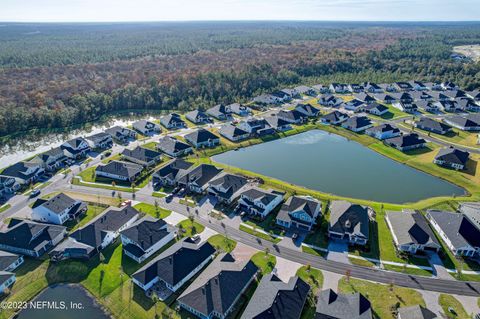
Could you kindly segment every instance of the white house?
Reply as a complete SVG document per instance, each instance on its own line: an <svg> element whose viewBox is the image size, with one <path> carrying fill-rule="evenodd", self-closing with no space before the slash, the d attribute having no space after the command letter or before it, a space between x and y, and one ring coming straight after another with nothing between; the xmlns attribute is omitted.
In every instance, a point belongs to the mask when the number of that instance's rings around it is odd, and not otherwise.
<svg viewBox="0 0 480 319"><path fill-rule="evenodd" d="M258 218L263 219L281 203L285 194L276 191L270 190L265 190L255 187L253 187L241 193L238 203L238 207L249 214Z"/></svg>
<svg viewBox="0 0 480 319"><path fill-rule="evenodd" d="M71 140L67 141L61 145L61 148L66 156L72 159L77 159L85 157L88 152L90 151L90 147L88 141L82 137L78 137Z"/></svg>
<svg viewBox="0 0 480 319"><path fill-rule="evenodd" d="M70 219L73 219L83 213L87 210L87 205L80 200L76 200L62 193L61 193L48 200L38 199L34 204L32 208L32 214L31 216L34 221L44 222L61 225Z"/></svg>

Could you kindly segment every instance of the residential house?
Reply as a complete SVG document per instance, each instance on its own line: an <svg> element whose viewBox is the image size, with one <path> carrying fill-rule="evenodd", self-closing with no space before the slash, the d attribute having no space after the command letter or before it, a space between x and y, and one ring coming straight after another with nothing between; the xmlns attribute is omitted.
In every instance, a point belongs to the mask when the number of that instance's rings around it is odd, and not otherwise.
<svg viewBox="0 0 480 319"><path fill-rule="evenodd" d="M438 134L444 135L448 133L452 132L452 127L448 125L443 123L427 117L422 117L417 121L414 123L415 127L420 129Z"/></svg>
<svg viewBox="0 0 480 319"><path fill-rule="evenodd" d="M16 179L12 177L0 175L0 197L15 193L17 191L21 188L21 184L17 183Z"/></svg>
<svg viewBox="0 0 480 319"><path fill-rule="evenodd" d="M368 82L364 84L364 89L366 92L373 93L382 93L383 91L383 90L380 86L375 83L371 82Z"/></svg>
<svg viewBox="0 0 480 319"><path fill-rule="evenodd" d="M399 93L393 93L393 95L397 101L398 101L404 104L410 104L414 102L414 99L412 95L408 92L401 92Z"/></svg>
<svg viewBox="0 0 480 319"><path fill-rule="evenodd" d="M56 170L62 166L67 159L63 150L59 147L55 147L50 150L43 153L35 157L40 161L36 162L45 170L51 172Z"/></svg>
<svg viewBox="0 0 480 319"><path fill-rule="evenodd" d="M158 150L172 157L177 157L185 155L194 152L191 146L183 142L182 142L175 138L170 136L166 136L161 138L160 138L156 146L157 150Z"/></svg>
<svg viewBox="0 0 480 319"><path fill-rule="evenodd" d="M329 90L332 92L340 94L348 93L349 92L347 84L335 83L331 83L329 87Z"/></svg>
<svg viewBox="0 0 480 319"><path fill-rule="evenodd" d="M81 137L78 137L63 143L60 147L64 152L65 155L69 158L73 159L77 159L84 158L90 150L90 148L89 143L85 139Z"/></svg>
<svg viewBox="0 0 480 319"><path fill-rule="evenodd" d="M190 191L200 194L206 191L208 187L210 181L222 171L222 169L219 169L212 165L206 164L201 164L186 171L182 175L178 177L177 184L184 187Z"/></svg>
<svg viewBox="0 0 480 319"><path fill-rule="evenodd" d="M364 91L364 89L363 85L359 84L349 84L348 87L348 91L352 93L359 93Z"/></svg>
<svg viewBox="0 0 480 319"><path fill-rule="evenodd" d="M438 252L441 248L441 246L432 230L429 226L427 221L421 213L414 211L403 211L401 212L387 212L385 219L388 226L392 234L393 240L398 250L406 253L415 254L419 251L433 251Z"/></svg>
<svg viewBox="0 0 480 319"><path fill-rule="evenodd" d="M364 131L369 128L373 126L373 125L369 118L365 116L356 116L348 118L345 122L344 121L341 125L342 127L357 133L360 132Z"/></svg>
<svg viewBox="0 0 480 319"><path fill-rule="evenodd" d="M294 89L286 88L282 89L281 88L280 92L285 93L287 95L291 98L301 98L301 96L299 92Z"/></svg>
<svg viewBox="0 0 480 319"><path fill-rule="evenodd" d="M435 102L436 107L440 110L442 111L449 112L455 112L459 111L459 106L457 102L455 101L445 100L447 101L441 101Z"/></svg>
<svg viewBox="0 0 480 319"><path fill-rule="evenodd" d="M287 131L292 129L292 127L290 123L282 119L275 115L271 115L273 116L269 116L265 117L265 121L266 121L268 125L276 131L281 132Z"/></svg>
<svg viewBox="0 0 480 319"><path fill-rule="evenodd" d="M238 210L242 210L250 215L259 219L264 219L270 213L283 201L284 193L272 190L267 190L261 189L257 187L250 187L250 188L242 192L238 201L237 207Z"/></svg>
<svg viewBox="0 0 480 319"><path fill-rule="evenodd" d="M40 164L31 162L32 163L26 162L18 162L4 169L1 174L5 176L14 178L19 185L26 186L32 183L38 179L45 171Z"/></svg>
<svg viewBox="0 0 480 319"><path fill-rule="evenodd" d="M248 116L252 114L252 112L251 108L245 105L243 105L239 103L234 103L227 106L227 107L231 112L232 113L243 117Z"/></svg>
<svg viewBox="0 0 480 319"><path fill-rule="evenodd" d="M461 99L456 99L455 101L457 104L458 109L462 111L476 112L480 112L480 103L475 102L473 99L467 98L459 98Z"/></svg>
<svg viewBox="0 0 480 319"><path fill-rule="evenodd" d="M461 130L468 131L479 131L480 129L480 117L474 117L472 114L465 116L458 116L446 117L444 118L444 122L452 126Z"/></svg>
<svg viewBox="0 0 480 319"><path fill-rule="evenodd" d="M237 258L230 253L225 253L218 256L193 282L180 296L177 300L180 307L200 318L205 319L214 319L212 318L224 319L231 313L240 298L257 276L259 269L252 261L245 258Z"/></svg>
<svg viewBox="0 0 480 319"><path fill-rule="evenodd" d="M445 90L457 90L459 89L458 84L457 86L454 82L448 81L444 82L442 82L441 85L442 89Z"/></svg>
<svg viewBox="0 0 480 319"><path fill-rule="evenodd" d="M417 105L417 109L420 109L426 111L426 112L435 113L440 111L439 107L434 102L430 101L418 101L414 103Z"/></svg>
<svg viewBox="0 0 480 319"><path fill-rule="evenodd" d="M234 142L238 142L249 138L250 137L250 133L240 128L239 127L229 123L222 126L219 130L220 135L221 135L229 140Z"/></svg>
<svg viewBox="0 0 480 319"><path fill-rule="evenodd" d="M365 105L364 102L361 101L356 99L353 99L347 102L344 102L344 108L351 111L357 112L361 107Z"/></svg>
<svg viewBox="0 0 480 319"><path fill-rule="evenodd" d="M302 85L294 88L295 91L302 95L313 96L315 95L315 91L312 87L304 86L306 85Z"/></svg>
<svg viewBox="0 0 480 319"><path fill-rule="evenodd" d="M191 168L193 164L185 161L181 159L175 158L169 162L169 163L158 170L152 175L152 182L154 186L174 186L177 182L179 177L181 176Z"/></svg>
<svg viewBox="0 0 480 319"><path fill-rule="evenodd" d="M330 218L328 226L328 235L330 239L344 241L351 245L366 245L369 239L370 208L368 207L350 203L346 201L340 201L336 200L331 203L330 208Z"/></svg>
<svg viewBox="0 0 480 319"><path fill-rule="evenodd" d="M314 319L330 319L334 318L339 319L372 319L372 309L369 300L359 293L346 294L336 293L331 288L320 292L317 303L315 315Z"/></svg>
<svg viewBox="0 0 480 319"><path fill-rule="evenodd" d="M292 124L299 124L303 123L307 120L307 116L300 112L294 109L295 110L280 110L277 114L278 117Z"/></svg>
<svg viewBox="0 0 480 319"><path fill-rule="evenodd" d="M97 166L95 172L96 177L104 177L115 180L119 181L132 182L136 180L140 175L143 170L143 166L137 164L113 160L106 164Z"/></svg>
<svg viewBox="0 0 480 319"><path fill-rule="evenodd" d="M122 143L127 143L131 140L135 140L137 136L137 133L133 130L126 128L118 126L113 127L105 130L106 133L112 136L113 139L118 141Z"/></svg>
<svg viewBox="0 0 480 319"><path fill-rule="evenodd" d="M209 131L203 128L194 131L184 136L185 140L191 144L196 148L217 147L220 143L220 138L216 135Z"/></svg>
<svg viewBox="0 0 480 319"><path fill-rule="evenodd" d="M312 88L317 92L321 94L330 93L330 91L329 86L324 85L320 84L316 84L318 85L313 85Z"/></svg>
<svg viewBox="0 0 480 319"><path fill-rule="evenodd" d="M250 118L240 122L237 126L240 129L244 131L249 133L252 137L254 135L257 136L263 136L272 134L275 132L274 130L268 123L265 119L261 118Z"/></svg>
<svg viewBox="0 0 480 319"><path fill-rule="evenodd" d="M412 91L414 89L410 83L408 82L395 82L393 84L397 91L401 92L405 92Z"/></svg>
<svg viewBox="0 0 480 319"><path fill-rule="evenodd" d="M107 247L115 241L122 231L130 227L139 218L139 212L134 208L130 206L126 206L120 209L116 208L109 208L80 228L73 232L70 236L70 240L65 242L67 245L61 247L61 251L57 248L55 255L59 256L61 254L63 258L89 258ZM87 248L83 250L79 249L75 243L84 244Z"/></svg>
<svg viewBox="0 0 480 319"><path fill-rule="evenodd" d="M446 91L443 93L451 99L449 100L454 100L464 98L466 98L466 92L462 90L448 90L450 91Z"/></svg>
<svg viewBox="0 0 480 319"><path fill-rule="evenodd" d="M10 286L12 286L16 280L16 278L15 274L10 272L4 271L0 271L0 294L5 294Z"/></svg>
<svg viewBox="0 0 480 319"><path fill-rule="evenodd" d="M111 135L107 133L103 132L101 132L88 136L86 136L85 139L89 145L90 149L108 149L112 147L113 143L113 139Z"/></svg>
<svg viewBox="0 0 480 319"><path fill-rule="evenodd" d="M335 95L329 94L322 94L318 100L318 103L323 106L331 107L335 107L341 105L343 102L344 101L340 98L333 96Z"/></svg>
<svg viewBox="0 0 480 319"><path fill-rule="evenodd" d="M228 173L222 172L209 181L207 191L209 195L213 196L221 203L231 204L240 194L244 189L248 182L247 178L241 176Z"/></svg>
<svg viewBox="0 0 480 319"><path fill-rule="evenodd" d="M385 93L386 92L392 92L390 93L398 92L398 91L397 87L393 84L389 83L381 83L383 84L379 84L379 85Z"/></svg>
<svg viewBox="0 0 480 319"><path fill-rule="evenodd" d="M120 232L121 240L124 254L140 264L174 239L176 235L176 230L173 226L169 226L164 220L155 218L147 214L146 216L136 221L130 226Z"/></svg>
<svg viewBox="0 0 480 319"><path fill-rule="evenodd" d="M433 100L433 96L428 93L424 91L414 91L416 92L412 92L411 95L414 99L416 101L431 101Z"/></svg>
<svg viewBox="0 0 480 319"><path fill-rule="evenodd" d="M376 100L376 99L367 93L362 92L360 93L354 94L354 98L366 104L370 104L375 102Z"/></svg>
<svg viewBox="0 0 480 319"><path fill-rule="evenodd" d="M387 124L381 124L377 126L369 128L370 129L365 130L365 134L366 134L380 140L383 140L395 137L400 136L401 132L398 128L391 125L391 124L385 123Z"/></svg>
<svg viewBox="0 0 480 319"><path fill-rule="evenodd" d="M365 104L358 109L357 111L361 112L365 112L371 114L379 116L381 116L389 112L389 109L385 105L374 102L373 103L367 104Z"/></svg>
<svg viewBox="0 0 480 319"><path fill-rule="evenodd" d="M381 103L390 104L392 104L396 102L397 100L395 97L389 94L383 93L376 93L378 94L374 94L374 98Z"/></svg>
<svg viewBox="0 0 480 319"><path fill-rule="evenodd" d="M473 210L459 213L439 210L428 210L426 215L430 223L450 250L455 256L476 257L480 256L480 210Z"/></svg>
<svg viewBox="0 0 480 319"><path fill-rule="evenodd" d="M321 213L321 202L311 197L299 196L295 195L288 198L286 202L282 206L276 218L276 224L285 228L294 228L311 231L316 222L317 218Z"/></svg>
<svg viewBox="0 0 480 319"><path fill-rule="evenodd" d="M277 90L270 94L277 100L277 103L282 103L286 102L291 101L292 97L288 94L280 90Z"/></svg>
<svg viewBox="0 0 480 319"><path fill-rule="evenodd" d="M125 148L121 154L123 158L129 161L143 166L144 167L149 167L154 166L161 161L162 154L154 150L138 146L132 150Z"/></svg>
<svg viewBox="0 0 480 319"><path fill-rule="evenodd" d="M146 292L151 291L155 292L160 300L164 300L177 291L186 283L205 267L214 257L215 249L207 240L199 244L190 238L187 238L174 244L137 271L131 276L133 283Z"/></svg>
<svg viewBox="0 0 480 319"><path fill-rule="evenodd" d="M403 152L411 150L425 147L427 142L417 134L416 133L412 133L410 134L402 135L392 138L386 139L385 142L386 144L391 146Z"/></svg>
<svg viewBox="0 0 480 319"><path fill-rule="evenodd" d="M241 319L259 319L263 318L280 319L300 319L310 291L310 286L296 275L289 278L288 282L284 282L275 274L271 273L262 277L262 278L242 315Z"/></svg>
<svg viewBox="0 0 480 319"><path fill-rule="evenodd" d="M413 305L415 306L403 307L398 308L397 313L397 319L437 319L438 317L435 313L428 309L420 305Z"/></svg>
<svg viewBox="0 0 480 319"><path fill-rule="evenodd" d="M405 112L406 113L414 114L418 111L418 107L416 103L412 103L396 102L397 103L393 103L393 106L401 111Z"/></svg>
<svg viewBox="0 0 480 319"><path fill-rule="evenodd" d="M337 125L342 123L346 121L349 117L348 115L339 111L336 110L332 112L325 115L320 118L320 122L324 123L325 124L332 124Z"/></svg>
<svg viewBox="0 0 480 319"><path fill-rule="evenodd" d="M443 89L440 82L425 82L425 85L432 91L442 91Z"/></svg>
<svg viewBox="0 0 480 319"><path fill-rule="evenodd" d="M278 97L271 94L263 94L253 98L253 102L260 105L268 105L275 104L283 102L283 99L278 98Z"/></svg>
<svg viewBox="0 0 480 319"><path fill-rule="evenodd" d="M476 89L478 90L475 90L467 92L467 96L474 100L474 101L479 102L480 102L480 89Z"/></svg>
<svg viewBox="0 0 480 319"><path fill-rule="evenodd" d="M209 115L204 112L200 110L194 110L189 112L185 114L185 116L187 120L191 121L192 123L199 124L203 124L212 123L213 121Z"/></svg>
<svg viewBox="0 0 480 319"><path fill-rule="evenodd" d="M433 100L438 101L449 101L452 99L443 91L433 91L428 93L432 96Z"/></svg>
<svg viewBox="0 0 480 319"><path fill-rule="evenodd" d="M297 104L295 108L296 111L301 113L305 116L312 118L316 117L319 115L320 111L319 109L315 107L310 104Z"/></svg>
<svg viewBox="0 0 480 319"><path fill-rule="evenodd" d="M23 264L24 260L23 256L5 251L0 251L0 271L4 271L11 272L18 268L21 264Z"/></svg>
<svg viewBox="0 0 480 319"><path fill-rule="evenodd" d="M132 125L132 127L143 135L150 135L155 134L161 132L161 129L159 125L150 121L146 120L141 120L134 122Z"/></svg>
<svg viewBox="0 0 480 319"><path fill-rule="evenodd" d="M469 152L458 149L451 146L451 147L444 148L440 149L435 158L433 162L438 165L447 167L458 170L464 170L469 159Z"/></svg>
<svg viewBox="0 0 480 319"><path fill-rule="evenodd" d="M424 83L420 81L414 80L408 82L411 87L416 91L425 91L429 90L428 86Z"/></svg>
<svg viewBox="0 0 480 319"><path fill-rule="evenodd" d="M0 230L0 250L29 256L39 258L47 251L58 244L63 239L66 234L66 227L56 225L39 223L27 220L12 218L6 228Z"/></svg>
<svg viewBox="0 0 480 319"><path fill-rule="evenodd" d="M171 114L161 117L160 122L164 127L171 130L174 129L181 129L186 127L186 123L184 122L179 114L175 113L171 113Z"/></svg>
<svg viewBox="0 0 480 319"><path fill-rule="evenodd" d="M217 120L224 121L232 119L232 111L229 107L222 104L217 104L219 105L214 106L206 111L207 114L217 119Z"/></svg>
<svg viewBox="0 0 480 319"><path fill-rule="evenodd" d="M62 193L60 193L47 200L45 199L38 199L33 203L31 218L36 221L41 222L45 222L53 224L62 225L67 221L76 219L79 216L86 212L87 206L84 202L72 198Z"/></svg>

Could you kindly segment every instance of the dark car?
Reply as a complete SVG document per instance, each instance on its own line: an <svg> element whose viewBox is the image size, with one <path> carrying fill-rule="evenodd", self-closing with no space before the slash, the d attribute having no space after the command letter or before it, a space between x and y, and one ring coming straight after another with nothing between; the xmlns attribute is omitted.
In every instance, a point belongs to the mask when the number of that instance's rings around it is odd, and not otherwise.
<svg viewBox="0 0 480 319"><path fill-rule="evenodd" d="M38 196L41 192L40 190L36 189L32 191L31 192L29 196L31 198Z"/></svg>

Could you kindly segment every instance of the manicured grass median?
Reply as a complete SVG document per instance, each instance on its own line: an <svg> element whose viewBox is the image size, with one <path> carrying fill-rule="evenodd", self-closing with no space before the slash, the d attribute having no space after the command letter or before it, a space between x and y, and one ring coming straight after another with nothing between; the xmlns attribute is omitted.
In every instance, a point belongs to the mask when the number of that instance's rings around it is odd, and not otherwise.
<svg viewBox="0 0 480 319"><path fill-rule="evenodd" d="M197 234L202 233L205 228L204 226L194 221L189 220L191 219L187 219L177 224L177 227L180 229L182 236L186 237L190 237Z"/></svg>
<svg viewBox="0 0 480 319"><path fill-rule="evenodd" d="M444 294L440 294L438 300L439 304L442 308L444 314L449 318L467 319L470 318L470 317L465 310L460 302L454 297L450 295ZM449 308L453 309L453 310L456 314L456 315L453 313L449 311Z"/></svg>
<svg viewBox="0 0 480 319"><path fill-rule="evenodd" d="M224 252L231 252L236 246L237 242L220 234L219 234L209 237L208 242L214 247L218 250L220 250Z"/></svg>
<svg viewBox="0 0 480 319"><path fill-rule="evenodd" d="M139 203L133 206L133 207L139 211L147 214L152 216L156 218L163 219L167 217L171 214L171 211L160 207L159 206L155 207L156 206L151 204L145 203Z"/></svg>
<svg viewBox="0 0 480 319"><path fill-rule="evenodd" d="M263 275L267 274L271 272L275 266L276 262L276 257L268 253L261 251L263 252L259 252L252 256L251 260L256 266L260 268L260 269Z"/></svg>
<svg viewBox="0 0 480 319"><path fill-rule="evenodd" d="M1 213L9 209L11 206L10 204L5 204L1 206L0 209L0 213Z"/></svg>
<svg viewBox="0 0 480 319"><path fill-rule="evenodd" d="M425 303L420 293L412 289L400 287L392 285L385 285L351 278L348 280L344 276L339 282L339 291L346 293L352 293L359 292L362 294L371 302L373 310L377 316L374 317L385 318L395 318L395 317L391 310L396 310L397 307L406 307L419 304L425 307Z"/></svg>
<svg viewBox="0 0 480 319"><path fill-rule="evenodd" d="M281 239L273 237L271 235L260 232L250 228L240 224L239 229L240 230L250 234L262 239L275 243L277 243L281 241Z"/></svg>

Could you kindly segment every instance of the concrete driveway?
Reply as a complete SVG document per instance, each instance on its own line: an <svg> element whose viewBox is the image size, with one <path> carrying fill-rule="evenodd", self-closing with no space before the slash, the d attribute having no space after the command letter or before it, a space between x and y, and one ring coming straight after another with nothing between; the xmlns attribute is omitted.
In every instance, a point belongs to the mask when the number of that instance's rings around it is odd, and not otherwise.
<svg viewBox="0 0 480 319"><path fill-rule="evenodd" d="M328 247L327 261L328 260L330 260L339 262L347 264L351 264L350 263L348 256L348 244L342 242L330 241Z"/></svg>
<svg viewBox="0 0 480 319"><path fill-rule="evenodd" d="M442 261L437 253L433 252L427 252L428 260L430 264L433 269L434 275L439 278L449 280L454 280L454 279L447 271Z"/></svg>
<svg viewBox="0 0 480 319"><path fill-rule="evenodd" d="M297 271L302 265L298 263L291 261L281 257L276 257L276 261L275 270L274 270L279 278L283 281L286 282L293 276L295 276Z"/></svg>

